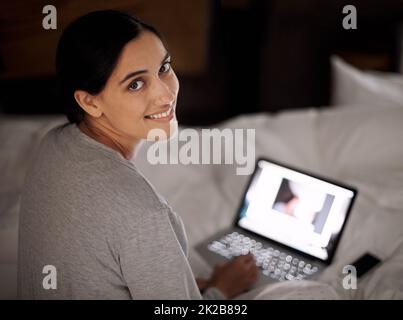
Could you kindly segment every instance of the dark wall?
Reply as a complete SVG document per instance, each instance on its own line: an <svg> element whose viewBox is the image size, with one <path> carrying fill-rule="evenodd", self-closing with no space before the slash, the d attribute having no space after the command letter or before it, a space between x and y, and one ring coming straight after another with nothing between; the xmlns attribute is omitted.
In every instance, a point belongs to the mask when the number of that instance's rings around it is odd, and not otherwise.
<svg viewBox="0 0 403 320"><path fill-rule="evenodd" d="M390 71L398 71L398 26L403 20L403 1L397 0L377 1L373 0L345 1L323 1L319 0L299 1L272 1L272 7L268 13L266 22L267 36L262 44L259 105L259 109L273 111L281 109L328 105L329 101L330 73L329 54L337 53L358 66ZM342 26L343 15L342 10L346 4L353 4L357 9L357 30L345 30Z"/></svg>
<svg viewBox="0 0 403 320"><path fill-rule="evenodd" d="M207 60L205 73L195 76L178 73L181 86L178 103L178 118L183 125L209 125L239 114L263 111L275 112L286 109L328 105L330 96L330 75L329 56L333 53L339 54L358 67L392 71L398 71L399 51L398 31L403 19L403 0L358 0L354 1L334 0L273 0L269 1L249 0L235 1L236 5L228 5L232 1L218 1L210 0L210 16L208 29ZM0 107L6 113L56 113L61 112L57 98L57 83L54 77L49 77L0 81ZM358 30L343 30L342 25L343 14L342 9L345 4L356 5L358 17Z"/></svg>
<svg viewBox="0 0 403 320"><path fill-rule="evenodd" d="M399 67L398 62L401 55L399 44L402 38L400 32L403 19L403 0L357 0L353 1L339 0L286 0L256 1L250 0L244 6L228 8L216 5L213 20L209 69L207 73L193 82L189 79L182 79L181 117L186 124L209 124L239 114L264 111L275 112L286 109L290 109L329 105L331 81L329 58L331 54L338 54L358 68L397 72ZM346 4L352 4L357 8L358 24L357 30L345 30L342 26L342 21L345 16L341 11Z"/></svg>

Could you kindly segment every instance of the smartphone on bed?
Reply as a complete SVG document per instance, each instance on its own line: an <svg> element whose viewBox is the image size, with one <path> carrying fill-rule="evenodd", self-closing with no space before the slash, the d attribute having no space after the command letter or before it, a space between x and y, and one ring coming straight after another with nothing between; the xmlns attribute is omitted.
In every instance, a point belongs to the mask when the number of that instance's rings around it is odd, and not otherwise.
<svg viewBox="0 0 403 320"><path fill-rule="evenodd" d="M351 264L356 267L357 274L358 279L372 269L381 262L380 258L377 257L370 253L366 253L360 257Z"/></svg>

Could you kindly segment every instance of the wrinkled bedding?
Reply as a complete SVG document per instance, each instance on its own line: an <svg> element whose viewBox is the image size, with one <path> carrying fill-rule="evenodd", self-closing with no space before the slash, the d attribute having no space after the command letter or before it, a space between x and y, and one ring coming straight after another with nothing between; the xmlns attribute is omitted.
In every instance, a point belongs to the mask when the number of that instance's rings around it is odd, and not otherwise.
<svg viewBox="0 0 403 320"><path fill-rule="evenodd" d="M403 299L403 109L397 108L382 109L353 106L353 108L289 111L274 115L264 113L237 117L219 124L216 128L254 128L256 135L256 157L263 156L343 182L356 186L359 194L336 254L334 262L321 276L317 282L283 283L261 288L247 294L244 298L253 299ZM231 224L249 176L236 175L237 164L191 165L180 164L152 165L147 161L147 151L151 143L145 142L138 152L134 161L140 170L183 219L191 246ZM2 178L0 184L0 298L16 298L16 277L19 195L26 170L33 153L41 138L52 126L64 122L64 116L32 118L0 118L0 170ZM342 286L342 268L368 250L382 258L384 262L359 282L356 290L345 290ZM205 276L211 271L195 252L191 252L191 264L196 275Z"/></svg>
<svg viewBox="0 0 403 320"><path fill-rule="evenodd" d="M333 263L322 275L319 280L323 284L329 284L330 288L319 286L316 297L313 292L318 288L317 284L310 283L306 288L307 298L325 298L334 297L333 289L341 299L374 299L403 298L403 175L403 109L383 109L354 106L354 108L332 109L285 112L276 116L261 114L237 117L219 125L218 128L256 128L256 156L263 156L289 164L358 187L359 194L345 230ZM149 142L142 147L136 158L136 164L182 217L186 227L190 243L194 245L219 230L229 226L232 222L246 184L248 177L234 174L236 165L150 165L146 158ZM385 260L381 266L365 277L358 280L357 290L345 290L342 286L342 268L367 251L371 252ZM289 298L288 294L282 294L282 290L273 290L265 288L267 295L258 295L259 298L274 298L277 292L279 298ZM287 287L291 284L280 284Z"/></svg>

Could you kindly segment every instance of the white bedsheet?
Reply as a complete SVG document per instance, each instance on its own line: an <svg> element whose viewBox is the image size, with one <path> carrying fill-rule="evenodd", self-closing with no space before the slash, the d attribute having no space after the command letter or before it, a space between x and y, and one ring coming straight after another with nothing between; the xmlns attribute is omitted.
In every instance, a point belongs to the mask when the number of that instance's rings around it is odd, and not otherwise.
<svg viewBox="0 0 403 320"><path fill-rule="evenodd" d="M403 298L403 109L360 108L344 109L290 111L274 116L260 114L238 117L220 124L218 128L256 128L256 156L263 156L354 185L359 189L359 195L344 233L333 264L323 273L319 283L283 284L268 288L248 297L260 299L293 298L352 298L365 299ZM248 177L234 174L236 165L167 165L151 166L146 159L146 153L149 143L145 143L134 160L137 166L183 219L191 246L232 223ZM0 171L2 177L0 187L0 298L15 298L17 251L18 197L30 156L45 132L52 126L64 121L64 117L45 117L47 118L0 119ZM370 251L384 259L384 263L365 279L358 282L358 290L343 290L341 268L366 251ZM197 275L205 275L209 270L194 262L198 257L190 259Z"/></svg>
<svg viewBox="0 0 403 320"><path fill-rule="evenodd" d="M256 128L256 156L264 156L356 186L360 191L341 241L333 263L321 277L320 281L331 284L341 298L360 298L378 299L403 297L403 246L399 244L403 239L403 109L382 110L355 107L354 109L335 109L286 112L276 116L270 116L263 114L239 117L221 124L218 128ZM151 166L145 158L149 144L145 143L134 161L140 169L164 196L184 220L190 243L194 245L206 237L231 224L247 181L248 177L235 175L235 165L167 165ZM342 286L342 268L368 250L386 260L383 265L358 283L358 290L345 290ZM315 296L325 298L333 292L323 293L322 286ZM273 298L273 290L268 295L258 296L262 298ZM282 290L276 290L280 298L287 298L287 295L281 295ZM312 288L305 292L311 292L307 297L312 298Z"/></svg>

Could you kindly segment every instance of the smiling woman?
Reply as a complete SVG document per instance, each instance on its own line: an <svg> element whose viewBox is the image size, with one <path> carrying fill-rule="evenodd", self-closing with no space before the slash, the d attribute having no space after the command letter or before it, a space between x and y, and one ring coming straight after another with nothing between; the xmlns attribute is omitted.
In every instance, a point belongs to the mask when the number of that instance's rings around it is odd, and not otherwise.
<svg viewBox="0 0 403 320"><path fill-rule="evenodd" d="M175 108L179 86L177 78L170 65L170 57L156 29L132 17L116 11L98 11L86 15L73 22L63 33L57 49L57 69L61 82L66 112L69 122L56 127L47 133L27 174L21 198L19 242L18 294L23 299L200 299L202 289L204 298L226 298L240 292L256 277L256 268L251 258L243 257L216 271L211 280L199 280L197 285L188 261L188 244L182 221L165 200L136 168L133 157L135 149L152 129L164 130L168 137L176 127ZM41 273L45 266L54 269L54 284L48 285L48 276Z"/></svg>
<svg viewBox="0 0 403 320"><path fill-rule="evenodd" d="M205 298L218 298L231 297L243 291L256 277L256 267L251 257L243 257L216 271L210 281L196 281L189 264L187 239L182 221L166 201L137 169L134 162L135 150L143 139L147 139L151 130L165 131L164 137L169 137L177 127L175 109L179 86L178 80L170 64L171 59L157 31L152 27L128 15L115 11L98 11L86 15L73 22L64 32L59 42L56 61L69 123L54 128L44 137L36 158L28 172L21 198L18 285L18 291L21 298L103 299L201 299L201 289ZM47 281L42 273L45 266L52 266L55 271L57 285L41 285Z"/></svg>
<svg viewBox="0 0 403 320"><path fill-rule="evenodd" d="M121 153L127 159L131 158L140 140L146 138L151 129L163 129L168 137L177 129L175 110L179 86L178 80L171 66L171 58L161 40L160 34L151 26L133 17L114 11L98 11L79 18L64 31L58 46L56 64L61 83L66 113L70 122L77 123L81 131Z"/></svg>

